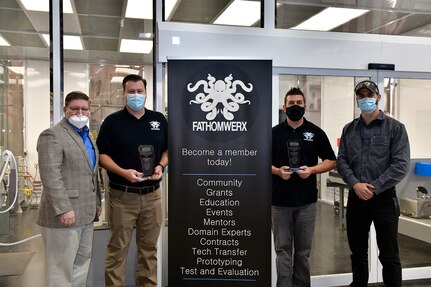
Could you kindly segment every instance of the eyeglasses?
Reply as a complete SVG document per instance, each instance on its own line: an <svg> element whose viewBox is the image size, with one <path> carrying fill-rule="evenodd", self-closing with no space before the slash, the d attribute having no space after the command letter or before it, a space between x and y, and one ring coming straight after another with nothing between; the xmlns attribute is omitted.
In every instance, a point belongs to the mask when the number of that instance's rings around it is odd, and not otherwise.
<svg viewBox="0 0 431 287"><path fill-rule="evenodd" d="M88 113L90 110L90 108L73 107L72 107L66 107L74 113L80 113L80 112L84 113Z"/></svg>

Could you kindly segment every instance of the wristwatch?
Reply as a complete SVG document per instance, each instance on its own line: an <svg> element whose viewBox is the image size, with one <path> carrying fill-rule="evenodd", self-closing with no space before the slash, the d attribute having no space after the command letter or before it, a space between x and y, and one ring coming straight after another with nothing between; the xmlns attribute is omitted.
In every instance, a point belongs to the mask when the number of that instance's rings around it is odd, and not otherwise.
<svg viewBox="0 0 431 287"><path fill-rule="evenodd" d="M160 162L155 166L161 166L162 168L162 172L164 172L165 168L165 166L161 163Z"/></svg>

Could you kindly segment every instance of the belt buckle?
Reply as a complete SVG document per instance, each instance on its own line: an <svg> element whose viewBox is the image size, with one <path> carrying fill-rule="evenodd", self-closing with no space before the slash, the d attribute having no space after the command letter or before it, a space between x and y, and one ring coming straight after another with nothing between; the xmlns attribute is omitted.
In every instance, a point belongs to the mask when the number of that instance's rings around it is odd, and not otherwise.
<svg viewBox="0 0 431 287"><path fill-rule="evenodd" d="M143 187L139 189L139 194L141 195L145 194L150 193L150 189L155 187L153 186L149 187Z"/></svg>

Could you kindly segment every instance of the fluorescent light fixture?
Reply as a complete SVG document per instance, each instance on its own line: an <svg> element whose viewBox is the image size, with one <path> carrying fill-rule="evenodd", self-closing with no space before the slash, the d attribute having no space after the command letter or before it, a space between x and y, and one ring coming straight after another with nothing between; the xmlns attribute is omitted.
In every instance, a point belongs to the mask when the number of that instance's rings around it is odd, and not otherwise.
<svg viewBox="0 0 431 287"><path fill-rule="evenodd" d="M329 31L343 24L368 12L370 10L341 8L330 7L315 15L309 19L303 22L297 26L290 29L306 30L325 31Z"/></svg>
<svg viewBox="0 0 431 287"><path fill-rule="evenodd" d="M24 67L20 66L8 66L7 68L12 72L16 74L23 75L24 73Z"/></svg>
<svg viewBox="0 0 431 287"><path fill-rule="evenodd" d="M87 74L83 72L71 72L65 71L64 74L74 78L84 79L87 78Z"/></svg>
<svg viewBox="0 0 431 287"><path fill-rule="evenodd" d="M63 37L63 48L66 50L83 50L83 47L81 39L79 36L75 36L65 35ZM50 43L50 39L48 34L42 34L42 36L49 47Z"/></svg>
<svg viewBox="0 0 431 287"><path fill-rule="evenodd" d="M178 0L165 0L165 19L170 19L172 13L178 2Z"/></svg>
<svg viewBox="0 0 431 287"><path fill-rule="evenodd" d="M0 34L0 46L10 46L10 45Z"/></svg>
<svg viewBox="0 0 431 287"><path fill-rule="evenodd" d="M152 33L146 33L143 32L139 33L139 38L150 39L154 36L153 35Z"/></svg>
<svg viewBox="0 0 431 287"><path fill-rule="evenodd" d="M113 76L115 77L112 77L110 82L113 83L122 83L122 82L124 78L125 77L120 76L122 77L118 76Z"/></svg>
<svg viewBox="0 0 431 287"><path fill-rule="evenodd" d="M126 18L147 19L152 19L153 17L153 9L152 5L153 1L149 0L128 0L127 3L126 11L125 16Z"/></svg>
<svg viewBox="0 0 431 287"><path fill-rule="evenodd" d="M42 36L45 42L48 47L50 46L50 38L49 34L42 34Z"/></svg>
<svg viewBox="0 0 431 287"><path fill-rule="evenodd" d="M139 72L139 70L130 68L128 67L116 67L115 69L115 73L128 74L138 74Z"/></svg>
<svg viewBox="0 0 431 287"><path fill-rule="evenodd" d="M64 49L73 50L83 50L83 47L81 39L79 36L72 36L64 35L63 37L64 45Z"/></svg>
<svg viewBox="0 0 431 287"><path fill-rule="evenodd" d="M41 34L42 37L47 47L48 46L49 48L50 44L50 38L49 34Z"/></svg>
<svg viewBox="0 0 431 287"><path fill-rule="evenodd" d="M129 53L140 53L149 54L151 51L153 47L153 41L151 40L138 40L122 39L121 41L120 48L120 52Z"/></svg>
<svg viewBox="0 0 431 287"><path fill-rule="evenodd" d="M251 1L235 0L214 22L214 24L232 25L247 26L251 26L259 20L261 15L261 1Z"/></svg>
<svg viewBox="0 0 431 287"><path fill-rule="evenodd" d="M49 12L49 0L20 0L22 4L26 10L34 11ZM63 2L63 13L73 14L73 9L70 0L62 0Z"/></svg>

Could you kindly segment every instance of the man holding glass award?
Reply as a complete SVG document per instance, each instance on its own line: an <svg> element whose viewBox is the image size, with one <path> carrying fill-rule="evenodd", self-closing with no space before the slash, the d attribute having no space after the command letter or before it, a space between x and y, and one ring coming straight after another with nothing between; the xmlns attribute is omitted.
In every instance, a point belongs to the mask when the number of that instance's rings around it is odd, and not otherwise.
<svg viewBox="0 0 431 287"><path fill-rule="evenodd" d="M110 115L103 121L97 140L97 144L100 152L100 165L107 170L109 178L110 196L110 237L106 253L105 278L105 286L125 286L126 260L133 231L136 228L136 239L138 258L136 274L136 286L157 286L157 243L160 232L162 220L162 213L160 183L164 170L168 162L167 137L167 122L163 114L145 108L145 102L147 97L146 80L138 75L132 74L123 78L123 96L126 102L125 108Z"/></svg>
<svg viewBox="0 0 431 287"><path fill-rule="evenodd" d="M324 131L303 117L306 107L304 93L298 88L291 88L285 96L283 108L287 115L287 119L272 129L272 173L273 177L272 194L272 225L276 255L277 279L277 287L304 286L310 286L310 273L309 262L316 215L316 204L318 192L316 174L324 173L336 167L336 158L327 136Z"/></svg>

